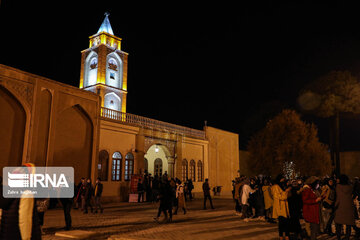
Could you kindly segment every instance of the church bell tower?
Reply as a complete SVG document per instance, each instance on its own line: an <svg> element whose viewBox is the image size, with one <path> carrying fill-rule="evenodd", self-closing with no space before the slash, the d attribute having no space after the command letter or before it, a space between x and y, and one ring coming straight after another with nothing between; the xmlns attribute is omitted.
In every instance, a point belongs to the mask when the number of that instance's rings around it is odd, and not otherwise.
<svg viewBox="0 0 360 240"><path fill-rule="evenodd" d="M121 41L122 39L114 35L109 19L109 13L105 13L105 18L98 31L95 35L90 36L90 44L88 49L82 51L81 64L80 88L86 90L93 92L101 96L101 106L107 108L118 111L126 112L127 79L128 53L121 51Z"/></svg>

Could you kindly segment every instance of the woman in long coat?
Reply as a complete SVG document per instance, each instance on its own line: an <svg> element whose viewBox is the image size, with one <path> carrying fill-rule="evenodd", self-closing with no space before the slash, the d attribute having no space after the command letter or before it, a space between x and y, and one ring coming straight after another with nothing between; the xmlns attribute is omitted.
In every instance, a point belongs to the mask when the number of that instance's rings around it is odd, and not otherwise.
<svg viewBox="0 0 360 240"><path fill-rule="evenodd" d="M177 206L174 214L177 214L178 208L182 208L185 215L186 213L185 197L184 190L184 186L180 180L178 180L178 185L176 190Z"/></svg>
<svg viewBox="0 0 360 240"><path fill-rule="evenodd" d="M268 221L272 221L272 213L273 201L273 197L271 192L271 188L269 180L265 179L264 181L264 185L262 187L262 191L263 191L265 207L266 217Z"/></svg>
<svg viewBox="0 0 360 240"><path fill-rule="evenodd" d="M334 221L336 225L336 234L338 239L342 238L341 237L341 231L342 225L346 225L346 235L345 239L349 239L351 232L351 227L356 225L355 224L354 205L352 197L353 190L353 186L350 184L349 179L347 175L341 175L339 180L341 181L337 184L336 189L335 215Z"/></svg>
<svg viewBox="0 0 360 240"><path fill-rule="evenodd" d="M313 176L307 179L304 186L302 193L303 213L304 220L310 225L310 230L311 240L315 240L319 234L320 232L320 205L321 197L317 197L315 191L317 187L319 181L317 177Z"/></svg>
<svg viewBox="0 0 360 240"><path fill-rule="evenodd" d="M285 190L282 188L285 188L284 184L285 180L284 176L280 175L278 175L275 181L275 184L271 187L271 191L273 195L273 216L271 216L275 219L278 219L279 224L278 227L280 240L284 239L283 238L283 234L285 233L285 239L288 240L289 238L289 219L290 215L289 213L288 198L288 194L291 189L292 188L289 188Z"/></svg>
<svg viewBox="0 0 360 240"><path fill-rule="evenodd" d="M39 240L42 238L41 233L37 209L35 203L34 198L29 198L29 194L25 197L25 193L19 198L4 198L1 194L0 199L0 207L2 211L0 234L0 239L16 239ZM25 166L17 168L13 173L31 174L35 174L35 165L30 163L26 163ZM0 190L2 193L2 182L0 185Z"/></svg>

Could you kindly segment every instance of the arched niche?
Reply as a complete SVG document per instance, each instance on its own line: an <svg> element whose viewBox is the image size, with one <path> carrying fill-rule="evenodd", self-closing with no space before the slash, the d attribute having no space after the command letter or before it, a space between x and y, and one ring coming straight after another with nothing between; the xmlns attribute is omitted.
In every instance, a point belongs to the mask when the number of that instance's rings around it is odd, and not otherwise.
<svg viewBox="0 0 360 240"><path fill-rule="evenodd" d="M104 97L104 107L107 108L118 111L121 111L121 100L119 96L113 92L109 92L111 93L107 93Z"/></svg>
<svg viewBox="0 0 360 240"><path fill-rule="evenodd" d="M62 111L56 119L55 128L54 154L52 160L48 165L57 166L70 166L74 168L75 174L75 181L77 182L82 177L90 177L91 167L93 136L93 125L91 119L82 107L78 105L76 105Z"/></svg>
<svg viewBox="0 0 360 240"><path fill-rule="evenodd" d="M123 63L119 55L114 52L109 54L108 55L106 61L106 85L121 89L122 87L122 81L123 67Z"/></svg>
<svg viewBox="0 0 360 240"><path fill-rule="evenodd" d="M0 85L0 154L0 165L1 169L6 166L18 166L22 164L24 144L25 131L26 125L26 114L25 110L22 105L16 97L9 91ZM2 170L0 174L2 176Z"/></svg>
<svg viewBox="0 0 360 240"><path fill-rule="evenodd" d="M92 51L87 57L85 61L84 76L84 87L95 85L97 82L98 63L98 56L96 52Z"/></svg>

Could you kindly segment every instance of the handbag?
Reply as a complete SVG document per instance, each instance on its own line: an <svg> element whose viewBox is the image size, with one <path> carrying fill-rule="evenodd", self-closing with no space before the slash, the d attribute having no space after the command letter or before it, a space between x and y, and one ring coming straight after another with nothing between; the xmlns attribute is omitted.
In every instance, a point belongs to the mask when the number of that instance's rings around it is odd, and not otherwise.
<svg viewBox="0 0 360 240"><path fill-rule="evenodd" d="M38 212L45 212L48 208L50 203L50 199L48 198L44 199L40 199L36 201L37 209Z"/></svg>

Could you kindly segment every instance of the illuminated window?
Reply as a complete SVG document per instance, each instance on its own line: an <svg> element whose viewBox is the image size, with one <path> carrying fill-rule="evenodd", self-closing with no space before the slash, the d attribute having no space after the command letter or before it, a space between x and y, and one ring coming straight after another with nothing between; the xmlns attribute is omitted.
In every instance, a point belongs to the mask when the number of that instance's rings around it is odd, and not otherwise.
<svg viewBox="0 0 360 240"><path fill-rule="evenodd" d="M198 182L202 182L203 180L203 165L201 161L199 160L197 164L198 176L197 174L198 180Z"/></svg>
<svg viewBox="0 0 360 240"><path fill-rule="evenodd" d="M134 157L132 153L128 153L125 157L125 172L124 177L125 175L125 181L130 181L131 177L131 176L134 172Z"/></svg>
<svg viewBox="0 0 360 240"><path fill-rule="evenodd" d="M114 154L112 156L112 181L121 181L121 168L122 156L120 152L114 152Z"/></svg>
<svg viewBox="0 0 360 240"><path fill-rule="evenodd" d="M183 182L187 180L186 179L188 178L188 163L186 159L185 158L182 162L182 180Z"/></svg>
<svg viewBox="0 0 360 240"><path fill-rule="evenodd" d="M193 181L195 181L195 162L196 161L192 160L190 162L190 169L189 167L190 171L190 175L189 178Z"/></svg>

